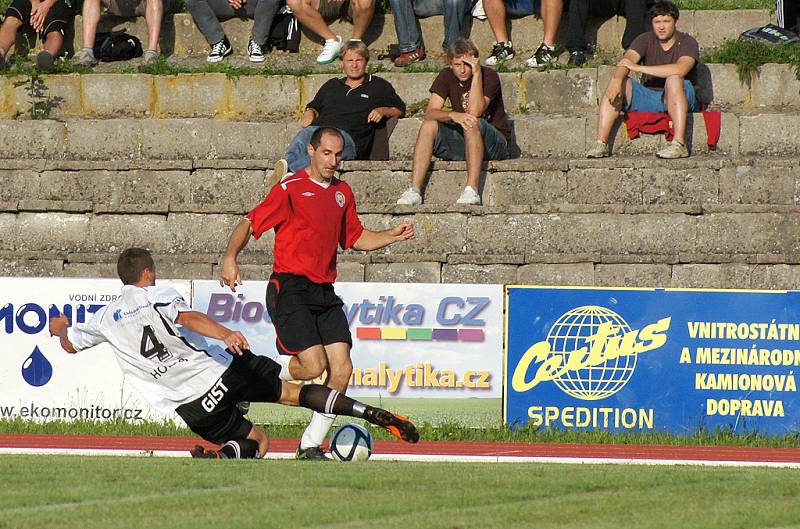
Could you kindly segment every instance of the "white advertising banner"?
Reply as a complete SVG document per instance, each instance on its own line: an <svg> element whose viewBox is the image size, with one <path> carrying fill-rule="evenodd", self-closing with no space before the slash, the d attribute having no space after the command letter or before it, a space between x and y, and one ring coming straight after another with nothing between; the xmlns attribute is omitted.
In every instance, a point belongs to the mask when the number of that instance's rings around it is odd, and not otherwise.
<svg viewBox="0 0 800 529"><path fill-rule="evenodd" d="M357 397L493 398L498 399L502 396L503 316L503 287L498 285L448 284L347 283L336 283L335 290L343 300L353 339L352 357L354 369L348 394ZM264 304L266 281L247 282L234 293L216 281L193 281L192 307L224 325L244 333L256 354L277 356L274 330Z"/></svg>
<svg viewBox="0 0 800 529"><path fill-rule="evenodd" d="M122 285L118 279L8 278L0 278L0 331L3 353L0 362L0 418L39 421L62 420L112 420L118 417L128 421L163 419L163 415L150 408L145 399L126 382L110 347L106 343L73 355L62 350L57 339L49 336L48 325L50 317L63 313L73 322L85 322L98 310L118 296ZM174 287L190 300L191 282L165 280L157 284Z"/></svg>

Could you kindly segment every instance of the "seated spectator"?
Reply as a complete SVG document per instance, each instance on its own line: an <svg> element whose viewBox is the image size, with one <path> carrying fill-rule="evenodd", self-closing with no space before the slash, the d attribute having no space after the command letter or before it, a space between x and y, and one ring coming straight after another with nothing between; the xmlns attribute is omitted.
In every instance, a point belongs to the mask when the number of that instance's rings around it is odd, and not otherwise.
<svg viewBox="0 0 800 529"><path fill-rule="evenodd" d="M410 63L426 59L426 52L416 17L424 18L436 15L444 15L444 40L441 48L446 51L454 41L463 36L467 12L469 4L468 0L389 0L394 20L395 28L399 44L400 56L393 61L396 66L405 66Z"/></svg>
<svg viewBox="0 0 800 529"><path fill-rule="evenodd" d="M82 14L83 48L75 54L74 63L81 66L91 67L97 65L98 61L93 51L97 29L100 19L102 7L106 7L109 14L128 18L132 17L145 16L148 30L148 43L143 55L143 65L159 59L158 44L163 16L163 0L84 0Z"/></svg>
<svg viewBox="0 0 800 529"><path fill-rule="evenodd" d="M607 18L617 15L626 16L626 27L622 39L622 49L628 49L634 38L647 31L647 0L571 0L569 5L568 18L568 32L566 46L570 54L569 65L574 66L582 66L593 53L586 41L586 24L589 15L599 18Z"/></svg>
<svg viewBox="0 0 800 529"><path fill-rule="evenodd" d="M402 194L397 203L411 205L422 204L421 189L433 155L446 160L467 160L467 184L456 203L461 204L480 205L481 199L478 193L482 160L498 160L508 158L512 131L511 124L505 112L499 75L494 70L480 66L478 50L472 42L459 38L447 51L449 66L440 72L430 88L431 95L414 149L411 187ZM444 110L445 102L449 100L452 111Z"/></svg>
<svg viewBox="0 0 800 529"><path fill-rule="evenodd" d="M689 35L676 30L676 23L679 17L678 6L668 1L655 3L649 12L653 30L640 35L635 39L618 64L615 72L600 102L597 141L587 152L588 158L599 158L609 156L608 140L614 124L621 111L656 112L668 112L673 124L674 134L672 142L656 154L661 158L681 158L689 156L685 141L688 112L698 112L699 108L693 84L696 80L696 66L699 56L699 47L697 41ZM641 82L630 79L630 72L643 73Z"/></svg>
<svg viewBox="0 0 800 529"><path fill-rule="evenodd" d="M342 62L344 77L330 79L319 89L313 100L309 102L300 122L302 128L289 144L284 159L277 161L272 184L287 176L287 171L293 173L307 166L311 162L307 147L314 131L320 127L335 127L341 132L345 142L342 160L368 159L376 128L383 119L404 116L405 104L388 81L366 72L370 52L362 41L349 41L344 47Z"/></svg>
<svg viewBox="0 0 800 529"><path fill-rule="evenodd" d="M17 35L19 30L26 27L36 32L44 41L43 50L38 53L36 63L38 69L47 71L52 68L55 58L60 55L63 49L65 31L72 23L75 14L74 9L69 0L45 0L34 4L29 0L13 0L5 13L3 22L0 26L0 69L4 69L6 65L6 56L11 47L16 44Z"/></svg>
<svg viewBox="0 0 800 529"><path fill-rule="evenodd" d="M558 57L556 50L556 38L563 9L563 0L509 0L483 0L483 6L496 41L491 54L486 60L486 64L493 65L509 60L516 55L509 37L506 25L506 17L519 18L535 14L539 7L542 21L544 34L542 43L531 58L526 61L526 65L530 67L541 67L556 61Z"/></svg>
<svg viewBox="0 0 800 529"><path fill-rule="evenodd" d="M351 41L358 41L362 40L374 14L375 0L287 0L287 4L301 24L325 40L324 48L315 61L320 64L329 64L339 57L342 51L343 43L342 37L333 33L327 24L325 20L334 20L347 15L353 22L353 29ZM347 5L347 13L343 12Z"/></svg>
<svg viewBox="0 0 800 529"><path fill-rule="evenodd" d="M206 39L211 48L210 52L207 58L207 62L220 62L234 51L219 21L235 17L254 19L251 37L249 41L247 50L250 62L259 63L265 60L263 49L267 42L273 21L280 7L280 0L186 0L186 6L200 31Z"/></svg>

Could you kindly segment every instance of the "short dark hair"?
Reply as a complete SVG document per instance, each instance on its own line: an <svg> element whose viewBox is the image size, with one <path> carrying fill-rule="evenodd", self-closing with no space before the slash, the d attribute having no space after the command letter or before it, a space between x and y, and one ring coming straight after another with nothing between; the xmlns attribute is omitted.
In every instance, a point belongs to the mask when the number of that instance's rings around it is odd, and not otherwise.
<svg viewBox="0 0 800 529"><path fill-rule="evenodd" d="M469 55L475 57L479 57L479 51L475 44L469 40L463 38L459 38L448 47L446 51L448 62L452 62L453 59L458 56Z"/></svg>
<svg viewBox="0 0 800 529"><path fill-rule="evenodd" d="M319 146L321 142L321 139L324 134L332 134L338 136L344 145L344 140L343 136L339 130L335 128L331 127L319 127L313 132L311 137L308 143L316 150Z"/></svg>
<svg viewBox="0 0 800 529"><path fill-rule="evenodd" d="M648 10L649 19L651 20L658 16L671 16L676 22L679 18L679 8L673 2L667 1L661 1L656 3Z"/></svg>
<svg viewBox="0 0 800 529"><path fill-rule="evenodd" d="M155 270L155 265L151 254L148 250L140 248L128 248L122 252L119 256L117 264L117 272L124 285L129 285L137 283L141 279L144 269Z"/></svg>

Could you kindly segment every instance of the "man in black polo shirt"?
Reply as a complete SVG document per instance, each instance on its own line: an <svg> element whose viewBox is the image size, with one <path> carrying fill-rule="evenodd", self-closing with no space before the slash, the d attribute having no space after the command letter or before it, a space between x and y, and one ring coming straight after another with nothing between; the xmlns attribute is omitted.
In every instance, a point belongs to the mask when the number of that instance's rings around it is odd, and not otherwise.
<svg viewBox="0 0 800 529"><path fill-rule="evenodd" d="M344 46L342 57L344 77L334 78L326 82L308 104L300 122L302 128L289 144L284 159L277 161L271 185L283 178L288 172L293 173L307 166L311 162L306 147L314 131L320 127L334 127L340 131L346 142L342 160L368 159L376 126L384 119L404 116L405 104L388 81L379 77L366 73L369 51L362 41L351 41Z"/></svg>

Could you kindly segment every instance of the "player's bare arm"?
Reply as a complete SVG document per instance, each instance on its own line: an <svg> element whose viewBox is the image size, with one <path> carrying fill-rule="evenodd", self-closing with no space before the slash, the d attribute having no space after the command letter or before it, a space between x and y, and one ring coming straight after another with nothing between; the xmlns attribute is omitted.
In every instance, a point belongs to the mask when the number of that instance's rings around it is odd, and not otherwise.
<svg viewBox="0 0 800 529"><path fill-rule="evenodd" d="M51 318L49 324L49 331L52 336L59 338L61 347L68 353L73 354L77 352L67 335L67 329L69 326L69 322L66 316L61 314L57 317Z"/></svg>
<svg viewBox="0 0 800 529"><path fill-rule="evenodd" d="M469 95L470 104L466 113L478 119L482 115L489 103L489 99L484 95L483 90L482 71L480 67L480 62L478 57L465 56L462 61L470 67L472 74L472 78Z"/></svg>
<svg viewBox="0 0 800 529"><path fill-rule="evenodd" d="M204 314L196 311L186 311L180 313L177 318L177 323L198 334L223 341L228 349L239 355L241 355L245 349L250 349L249 343L242 333L230 329L213 320Z"/></svg>
<svg viewBox="0 0 800 529"><path fill-rule="evenodd" d="M688 56L684 56L679 58L676 63L654 66L647 66L635 64L630 66L631 71L639 72L648 75L661 78L665 78L676 75L685 78L695 65L696 62L694 58Z"/></svg>
<svg viewBox="0 0 800 529"><path fill-rule="evenodd" d="M414 230L412 223L402 223L392 228L378 232L364 229L361 235L352 248L363 251L367 251L376 250L401 241L411 240L415 237Z"/></svg>
<svg viewBox="0 0 800 529"><path fill-rule="evenodd" d="M220 286L229 286L231 290L235 292L236 286L242 284L237 258L239 254L246 246L252 234L251 223L249 219L245 218L236 226L231 234L222 262L220 274Z"/></svg>
<svg viewBox="0 0 800 529"><path fill-rule="evenodd" d="M367 121L377 123L381 121L382 119L395 117L400 118L404 116L405 112L396 107L377 107L372 110L368 116Z"/></svg>

